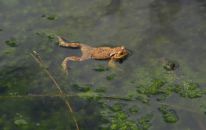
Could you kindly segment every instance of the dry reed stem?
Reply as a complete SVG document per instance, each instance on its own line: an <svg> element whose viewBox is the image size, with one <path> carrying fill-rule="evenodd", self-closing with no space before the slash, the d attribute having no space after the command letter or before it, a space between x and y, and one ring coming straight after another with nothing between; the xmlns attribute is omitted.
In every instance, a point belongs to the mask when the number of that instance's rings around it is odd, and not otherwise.
<svg viewBox="0 0 206 130"><path fill-rule="evenodd" d="M62 99L65 103L68 109L71 114L72 118L75 123L76 130L80 130L79 127L79 126L75 117L73 114L74 111L73 110L68 100L67 100L65 95L60 86L56 80L51 74L47 68L45 68L45 65L42 59L39 54L35 51L34 50L31 54L31 55L38 64L43 67L44 72L45 72L52 81L57 89L58 89L59 94L60 94Z"/></svg>

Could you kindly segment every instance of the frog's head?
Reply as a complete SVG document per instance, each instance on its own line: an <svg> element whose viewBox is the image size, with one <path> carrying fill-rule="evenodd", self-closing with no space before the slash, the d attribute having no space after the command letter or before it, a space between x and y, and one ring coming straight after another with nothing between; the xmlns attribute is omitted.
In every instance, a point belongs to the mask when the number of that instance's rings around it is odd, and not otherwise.
<svg viewBox="0 0 206 130"><path fill-rule="evenodd" d="M119 60L125 58L128 54L128 53L127 49L123 46L119 47L114 48L114 49L113 53L111 53L112 58L116 60Z"/></svg>

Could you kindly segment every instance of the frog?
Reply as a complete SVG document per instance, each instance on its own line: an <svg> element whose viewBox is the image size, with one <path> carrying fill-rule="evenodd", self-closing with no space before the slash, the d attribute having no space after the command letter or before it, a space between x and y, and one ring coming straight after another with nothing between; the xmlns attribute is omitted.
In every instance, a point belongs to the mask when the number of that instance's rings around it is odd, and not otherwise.
<svg viewBox="0 0 206 130"><path fill-rule="evenodd" d="M83 43L77 42L66 42L62 37L58 36L57 37L59 46L69 48L77 48L81 50L81 56L69 56L64 59L61 65L62 65L63 70L67 75L68 73L68 69L69 67L68 62L71 61L83 61L91 59L98 60L109 60L108 65L111 68L116 68L116 66L115 62L122 60L128 56L128 50L123 46L112 47L106 46L97 47L93 47Z"/></svg>

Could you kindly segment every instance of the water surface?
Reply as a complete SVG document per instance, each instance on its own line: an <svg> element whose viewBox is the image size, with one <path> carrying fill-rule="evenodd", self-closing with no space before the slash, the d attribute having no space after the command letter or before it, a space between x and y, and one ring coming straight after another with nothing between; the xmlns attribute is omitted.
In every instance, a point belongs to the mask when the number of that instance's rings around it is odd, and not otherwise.
<svg viewBox="0 0 206 130"><path fill-rule="evenodd" d="M146 0L142 1L132 0L128 1L120 0L64 0L58 1L46 0L42 1L32 0L0 0L0 60L0 101L0 129L5 130L35 129L36 130L56 130L75 129L74 123L64 101L58 95L58 91L54 84L45 72L44 67L40 67L38 63L31 56L32 51L38 52L51 75L57 80L65 94L73 93L82 95L77 97L73 96L68 99L71 104L74 111L74 117L76 118L81 129L86 130L97 129L124 129L123 127L117 128L114 125L120 125L122 120L132 125L126 125L128 129L138 129L134 125L139 123L141 118L148 114L152 115L148 122L148 127L137 125L139 129L164 130L196 130L194 129L202 130L206 129L205 123L206 119L205 115L206 109L205 99L206 71L205 69L206 63L205 59L206 55L205 33L206 25L206 2L202 0ZM62 48L57 45L57 40L54 35L59 35L70 41L76 41L88 44L92 46L99 46L103 45L114 46L123 45L133 53L125 60L121 64L117 63L118 68L115 70L107 69L107 61L94 61L90 60L83 62L70 62L70 69L68 77L62 72L61 65L62 60L67 56L76 55L80 55L80 51L72 49ZM163 99L161 93L155 94L141 93L143 89L142 86L147 87L156 83L157 80L165 83L161 88L166 89L172 86L183 86L179 88L187 89L188 85L194 84L198 86L199 91L204 92L199 96L191 97L186 94L185 90L181 92L173 91ZM177 116L177 121L172 123L165 121L162 112L158 109L163 105L168 106ZM168 71L163 67L169 61L175 63L177 67L173 70ZM104 97L115 97L124 98L132 97L132 101L118 99L106 98ZM120 113L124 113L127 116L121 120L114 118ZM138 112L134 114L129 110L132 108L138 108ZM93 94L97 94L99 98L94 98ZM118 105L119 109L115 110Z"/></svg>

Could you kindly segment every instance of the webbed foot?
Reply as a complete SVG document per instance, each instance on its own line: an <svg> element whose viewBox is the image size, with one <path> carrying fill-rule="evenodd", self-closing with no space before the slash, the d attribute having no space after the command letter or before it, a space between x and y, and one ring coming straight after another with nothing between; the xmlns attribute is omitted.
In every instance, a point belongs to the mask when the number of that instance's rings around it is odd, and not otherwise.
<svg viewBox="0 0 206 130"><path fill-rule="evenodd" d="M81 46L81 44L77 42L66 42L59 36L57 36L58 41L59 45L59 46L66 47L76 48L80 48Z"/></svg>

